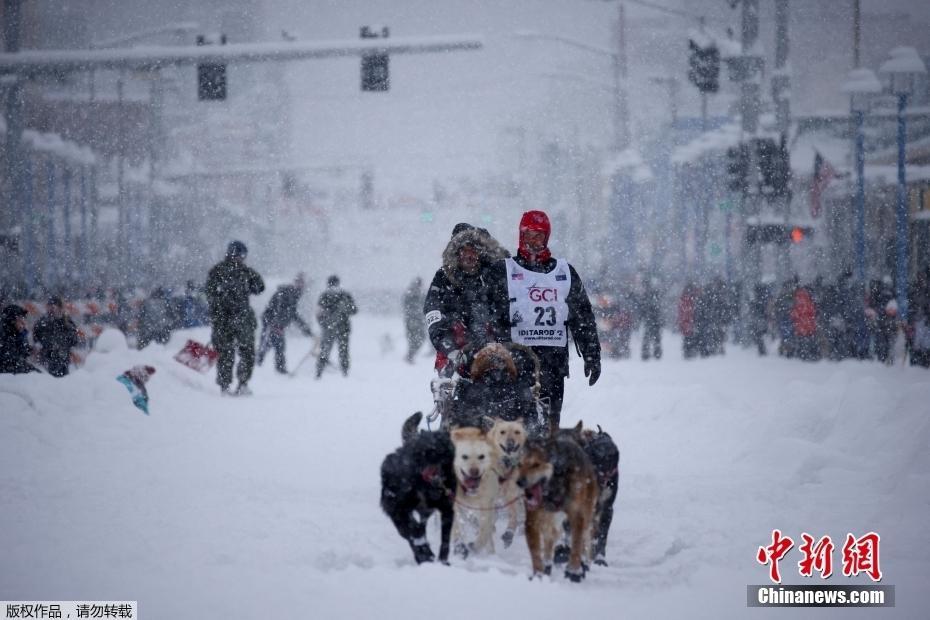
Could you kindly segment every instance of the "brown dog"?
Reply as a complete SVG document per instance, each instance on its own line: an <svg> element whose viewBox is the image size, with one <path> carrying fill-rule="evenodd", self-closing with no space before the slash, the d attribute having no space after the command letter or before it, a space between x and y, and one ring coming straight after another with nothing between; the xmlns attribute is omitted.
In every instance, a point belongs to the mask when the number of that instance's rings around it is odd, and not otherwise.
<svg viewBox="0 0 930 620"><path fill-rule="evenodd" d="M551 573L554 547L560 533L558 514L564 513L568 521L570 533L570 554L565 576L577 583L584 578L583 560L588 560L595 509L599 493L595 471L588 457L575 440L563 435L558 435L545 441L533 440L525 446L517 483L524 491L526 507L526 536L533 567L533 576Z"/></svg>

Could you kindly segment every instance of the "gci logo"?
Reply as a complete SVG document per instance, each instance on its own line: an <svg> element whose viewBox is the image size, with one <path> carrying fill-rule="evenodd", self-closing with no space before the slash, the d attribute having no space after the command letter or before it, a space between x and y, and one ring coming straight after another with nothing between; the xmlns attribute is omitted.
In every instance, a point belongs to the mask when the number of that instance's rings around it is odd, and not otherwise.
<svg viewBox="0 0 930 620"><path fill-rule="evenodd" d="M528 289L528 294L531 301L536 302L550 302L557 301L557 289L551 288L544 288L533 286Z"/></svg>

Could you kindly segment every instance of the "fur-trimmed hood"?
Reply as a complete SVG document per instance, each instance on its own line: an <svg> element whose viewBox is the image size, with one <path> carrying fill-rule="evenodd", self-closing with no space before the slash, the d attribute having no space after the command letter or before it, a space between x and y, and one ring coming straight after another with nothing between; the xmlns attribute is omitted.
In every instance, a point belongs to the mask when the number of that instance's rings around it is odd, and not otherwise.
<svg viewBox="0 0 930 620"><path fill-rule="evenodd" d="M511 354L503 344L499 343L491 343L482 348L476 355L470 370L470 376L473 381L480 381L489 373L495 370L499 370L504 371L512 382L516 381L518 373L514 360Z"/></svg>
<svg viewBox="0 0 930 620"><path fill-rule="evenodd" d="M498 260L510 257L510 253L504 248L486 231L475 228L462 231L452 237L443 253L443 270L451 282L456 285L461 285L460 271L457 266L458 258L458 252L463 246L470 245L477 249L482 268Z"/></svg>

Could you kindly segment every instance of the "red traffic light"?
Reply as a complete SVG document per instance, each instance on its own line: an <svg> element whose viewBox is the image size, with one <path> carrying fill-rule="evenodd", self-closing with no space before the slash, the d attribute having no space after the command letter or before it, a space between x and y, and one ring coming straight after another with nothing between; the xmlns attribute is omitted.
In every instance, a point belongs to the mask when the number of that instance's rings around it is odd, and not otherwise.
<svg viewBox="0 0 930 620"><path fill-rule="evenodd" d="M792 242L796 244L800 243L804 240L805 236L805 231L800 227L793 227L790 233L790 238Z"/></svg>

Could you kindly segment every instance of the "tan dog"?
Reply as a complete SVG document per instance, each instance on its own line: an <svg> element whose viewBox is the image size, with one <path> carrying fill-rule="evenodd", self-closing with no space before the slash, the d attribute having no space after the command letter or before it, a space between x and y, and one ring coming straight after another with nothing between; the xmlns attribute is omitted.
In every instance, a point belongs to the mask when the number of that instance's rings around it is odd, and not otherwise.
<svg viewBox="0 0 930 620"><path fill-rule="evenodd" d="M508 516L508 526L502 537L505 548L511 545L523 511L522 492L516 484L518 468L527 436L522 418L511 422L498 419L490 420L493 424L487 434L495 451L495 460L494 471L498 478L499 488L497 503L497 508L506 508Z"/></svg>
<svg viewBox="0 0 930 620"><path fill-rule="evenodd" d="M482 429L471 427L452 429L450 436L455 449L454 468L458 483L455 504L455 518L452 535L455 552L467 557L469 549L478 552L493 552L494 519L496 512L495 503L498 496L499 486L497 474L493 471L496 461L494 447L487 435ZM467 546L463 538L463 530L468 518L476 519L478 524L478 534L473 544Z"/></svg>
<svg viewBox="0 0 930 620"><path fill-rule="evenodd" d="M595 472L589 458L578 444L571 438L558 435L545 441L535 440L527 443L519 469L518 486L523 489L526 500L526 536L533 568L533 576L551 573L554 547L560 535L561 513L567 518L570 532L570 554L565 576L576 583L584 578L583 560L588 560L595 509L599 491Z"/></svg>

